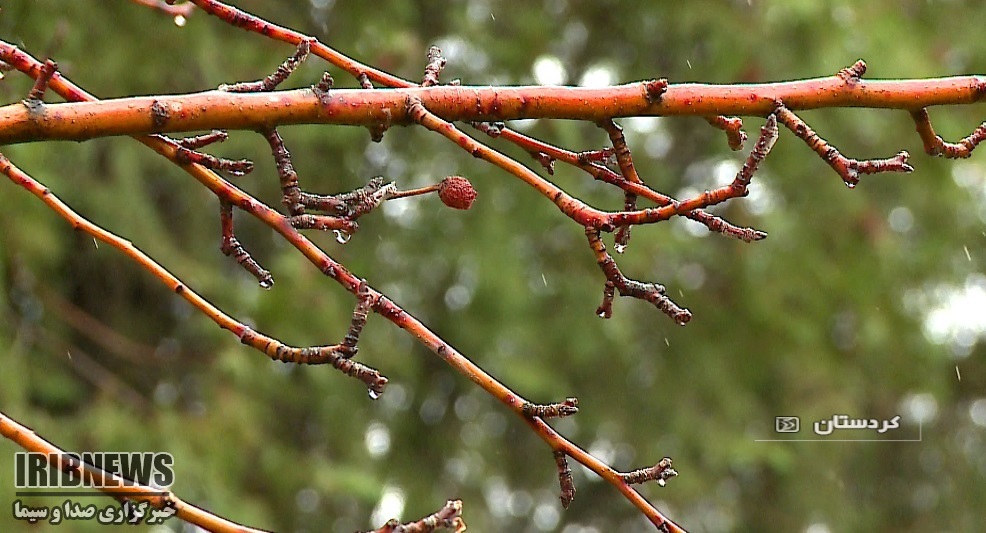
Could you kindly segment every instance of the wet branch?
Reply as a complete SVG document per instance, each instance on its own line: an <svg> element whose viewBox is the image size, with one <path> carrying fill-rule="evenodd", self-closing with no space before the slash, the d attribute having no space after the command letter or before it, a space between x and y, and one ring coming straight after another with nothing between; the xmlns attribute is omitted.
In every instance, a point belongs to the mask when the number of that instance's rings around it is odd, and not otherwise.
<svg viewBox="0 0 986 533"><path fill-rule="evenodd" d="M43 186L0 155L0 172L41 199L75 227L121 250L215 322L273 359L308 364L327 364L363 382L375 399L388 381L375 370L352 360L370 310L411 333L437 355L521 417L551 448L558 468L562 505L568 507L576 491L567 461L569 457L591 469L624 494L659 530L681 531L629 485L655 480L663 486L676 473L667 457L651 467L626 473L617 472L554 431L544 420L577 413L577 400L535 405L506 387L308 240L299 230L333 230L342 244L359 228L356 219L388 201L434 192L450 207L467 209L477 196L469 181L455 175L429 187L405 191L377 176L356 190L330 195L303 191L288 150L276 127L304 123L365 125L376 142L392 124L415 124L440 134L463 149L524 181L585 230L589 246L605 278L598 315L609 318L616 294L647 301L683 326L692 315L669 298L663 285L626 278L602 241L603 232L616 232L614 249L621 253L629 242L631 225L658 223L678 215L690 218L715 231L750 242L765 238L764 232L736 226L701 209L747 195L749 184L777 139L780 122L828 163L851 189L863 174L912 171L906 151L885 159L851 160L809 127L795 112L820 107L859 106L908 110L929 155L966 158L986 136L986 122L958 143L948 143L934 133L926 106L975 103L986 93L986 79L974 76L921 80L867 81L862 60L828 77L784 83L737 85L668 84L666 80L653 80L605 89L503 88L439 85L446 62L437 47L429 50L421 86L356 62L312 38L213 0L194 0L195 5L229 24L295 45L297 50L272 74L258 81L220 86L221 90L189 95L141 97L100 102L63 78L52 60L42 63L0 40L0 61L36 79L26 101L0 108L0 144L129 134L182 167L219 198L223 251L268 288L273 281L236 238L233 229L233 207L263 221L293 245L321 271L357 297L348 333L336 345L296 348L259 333L225 315L128 242L77 215ZM696 115L725 132L731 149L740 149L746 137L740 116L767 117L756 144L732 182L680 201L650 188L637 172L625 138L614 117ZM213 157L198 150L226 136L218 133L182 140L147 134L211 129L258 130L272 147L286 216L221 178L215 170L242 176L253 163ZM522 146L550 175L557 160L581 169L596 179L617 186L623 193L622 211L605 211L588 205L524 165L462 132L453 122L463 120L491 136ZM612 149L571 152L509 130L502 121L537 117L593 121L608 133ZM355 77L361 89L336 91L327 72L313 88L273 92L310 54L320 57ZM461 504L447 507L413 524L388 523L379 531L430 531L438 527L460 527ZM47 104L41 99L49 89L70 101L91 103ZM640 198L657 206L638 209ZM619 172L606 167L609 160L614 160ZM398 90L377 91L373 84ZM527 105L536 96L540 106Z"/></svg>

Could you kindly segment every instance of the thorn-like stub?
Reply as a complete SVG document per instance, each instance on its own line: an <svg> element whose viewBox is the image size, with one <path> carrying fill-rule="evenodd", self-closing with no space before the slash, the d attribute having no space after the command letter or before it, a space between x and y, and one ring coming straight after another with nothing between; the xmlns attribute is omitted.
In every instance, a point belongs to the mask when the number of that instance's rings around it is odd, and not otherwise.
<svg viewBox="0 0 986 533"><path fill-rule="evenodd" d="M151 116L153 125L155 130L160 130L164 128L170 119L170 108L166 105L157 100L154 100L151 106Z"/></svg>
<svg viewBox="0 0 986 533"><path fill-rule="evenodd" d="M648 103L653 104L659 102L661 97L668 89L668 80L664 78L653 80L643 82Z"/></svg>
<svg viewBox="0 0 986 533"><path fill-rule="evenodd" d="M862 59L858 59L854 64L849 67L841 69L837 74L838 77L848 84L853 84L859 81L866 71L867 65Z"/></svg>
<svg viewBox="0 0 986 533"><path fill-rule="evenodd" d="M557 418L570 416L578 413L578 398L571 397L560 403L544 404L535 404L531 402L524 402L521 408L523 414L528 417L549 418Z"/></svg>
<svg viewBox="0 0 986 533"><path fill-rule="evenodd" d="M330 72L324 71L320 80L316 85L315 88L323 92L331 90L334 85L334 79Z"/></svg>
<svg viewBox="0 0 986 533"><path fill-rule="evenodd" d="M638 484L650 481L656 481L662 487L666 485L667 480L678 475L678 472L672 468L672 459L669 457L664 457L658 463L651 467L645 468L622 474L623 480L628 484Z"/></svg>

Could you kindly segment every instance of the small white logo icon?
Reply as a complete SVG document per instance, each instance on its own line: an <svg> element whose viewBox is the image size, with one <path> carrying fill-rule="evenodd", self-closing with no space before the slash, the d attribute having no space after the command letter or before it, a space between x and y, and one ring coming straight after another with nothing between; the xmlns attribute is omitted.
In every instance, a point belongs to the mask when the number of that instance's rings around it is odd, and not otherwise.
<svg viewBox="0 0 986 533"><path fill-rule="evenodd" d="M800 421L798 416L779 416L775 418L775 431L778 433L798 433L800 430Z"/></svg>

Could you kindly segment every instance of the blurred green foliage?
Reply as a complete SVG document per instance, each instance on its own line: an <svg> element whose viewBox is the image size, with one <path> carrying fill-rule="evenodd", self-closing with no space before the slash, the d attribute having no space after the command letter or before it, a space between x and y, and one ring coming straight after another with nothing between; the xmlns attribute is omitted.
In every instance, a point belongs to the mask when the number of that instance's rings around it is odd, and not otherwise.
<svg viewBox="0 0 986 533"><path fill-rule="evenodd" d="M986 153L958 162L925 157L906 112L820 109L802 117L850 157L886 157L903 148L913 153L914 174L869 176L853 191L786 130L757 177L753 195L716 210L735 223L765 229L771 237L751 245L712 235L685 219L637 229L621 264L627 276L662 282L696 317L683 329L643 302L618 300L609 322L593 317L604 283L579 228L526 186L421 128L397 128L375 145L362 128L296 127L282 129L305 188L324 193L353 189L380 173L408 188L458 173L471 179L481 195L469 212L451 212L431 197L397 203L361 220L361 231L345 246L322 234L311 237L504 383L536 402L579 396L581 413L555 424L563 433L622 470L648 466L667 454L682 474L665 488L646 484L640 491L692 531L982 531L986 483L984 324L986 313ZM430 513L449 498L463 498L469 531L637 531L648 527L637 512L610 487L576 467L577 500L563 513L551 454L523 423L387 321L371 316L358 356L392 378L385 398L371 402L360 385L327 368L282 366L244 347L120 254L77 233L35 199L9 183L0 186L0 409L68 450L165 451L175 454L179 496L239 522L280 531L347 531L381 525L380 501L402 502L404 520ZM401 76L419 79L428 45L439 44L450 60L442 79L477 84L532 84L552 72L562 83L621 82L664 76L672 81L749 82L829 75L862 57L872 79L986 73L986 7L974 0L599 2L555 0L529 4L492 0L425 3L243 0L237 6L322 39L343 52ZM294 345L333 343L344 335L354 300L261 225L237 213L239 238L276 277L268 293L220 252L217 201L180 170L128 138L3 147L5 154L91 220L131 240L226 312ZM0 35L40 58L53 57L65 75L99 97L198 91L267 75L292 50L196 12L181 28L161 14L125 1L7 0L0 11ZM745 155L728 151L723 135L698 118L624 120L639 172L649 184L675 196L728 181ZM922 421L922 442L772 442L775 416L800 415L803 429L834 414L886 418L901 414L908 439ZM279 205L278 182L263 139L236 131L214 154L255 159L258 169L235 182L272 205ZM578 151L604 146L605 133L582 123L521 123L523 131ZM619 209L624 195L560 165L553 181L600 207ZM949 140L966 135L986 115L981 106L931 110L937 130ZM0 503L15 500L10 470L16 445L0 442ZM10 72L0 83L0 102L17 103L31 86L26 77ZM311 85L327 66L309 59L285 86ZM98 320L113 333L86 334L79 317ZM492 143L533 168L536 164L514 147ZM0 530L26 529L0 510ZM71 530L96 531L96 524L71 524ZM746 128L754 137L762 121L749 119Z"/></svg>

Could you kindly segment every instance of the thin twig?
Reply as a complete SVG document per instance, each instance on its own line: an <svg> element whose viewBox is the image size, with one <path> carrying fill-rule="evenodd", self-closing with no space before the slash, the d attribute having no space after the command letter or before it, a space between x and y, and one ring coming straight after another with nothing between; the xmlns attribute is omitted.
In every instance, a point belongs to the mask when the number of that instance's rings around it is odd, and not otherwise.
<svg viewBox="0 0 986 533"><path fill-rule="evenodd" d="M678 201L671 197L655 191L643 184L633 183L607 167L590 161L585 161L584 153L576 153L517 133L511 130L504 130L499 134L504 138L530 151L541 153L553 160L557 160L584 170L595 179L617 186L626 191L630 191L661 206L672 205ZM750 242L760 240L766 237L766 233L752 228L740 228L712 214L698 209L680 213L680 215L704 224L709 230Z"/></svg>
<svg viewBox="0 0 986 533"><path fill-rule="evenodd" d="M962 139L957 143L948 143L936 134L931 122L927 109L923 108L912 112L912 117L915 123L917 131L923 142L925 151L930 155L948 158L967 158L971 156L972 152L986 137L986 122L981 123L969 136Z"/></svg>
<svg viewBox="0 0 986 533"><path fill-rule="evenodd" d="M231 257L248 272L255 277L262 288L267 289L272 288L274 281L270 272L262 267L241 244L235 235L234 230L232 205L225 201L220 200L221 243L220 248L221 252L228 257Z"/></svg>
<svg viewBox="0 0 986 533"><path fill-rule="evenodd" d="M642 282L624 277L613 258L606 251L605 246L600 238L599 231L591 228L586 228L586 234L589 244L595 255L598 264L605 275L607 280L621 296L627 296L648 301L680 325L686 325L692 317L691 312L680 307L667 297L665 287L659 284ZM611 306L613 295L612 289L607 283L603 306L596 310L599 317L608 318L611 314Z"/></svg>
<svg viewBox="0 0 986 533"><path fill-rule="evenodd" d="M57 70L57 64L49 58L42 66L33 86L29 92L27 98L28 101L41 101L47 88L49 81Z"/></svg>
<svg viewBox="0 0 986 533"><path fill-rule="evenodd" d="M902 151L892 158L883 159L858 160L845 157L834 147L816 133L799 117L779 100L776 104L774 113L779 121L800 138L828 164L836 171L849 188L854 188L859 183L859 174L870 174L882 172L912 172L914 168L907 164L909 156L907 151Z"/></svg>
<svg viewBox="0 0 986 533"><path fill-rule="evenodd" d="M560 487L560 500L563 508L568 509L575 496L576 490L572 471L568 463L566 454L560 450L555 450L553 454L556 464Z"/></svg>
<svg viewBox="0 0 986 533"><path fill-rule="evenodd" d="M288 58L271 74L259 81L220 85L218 90L229 92L268 92L273 90L280 84L286 80L309 55L311 40L302 40L298 45L294 54Z"/></svg>
<svg viewBox="0 0 986 533"><path fill-rule="evenodd" d="M639 184L643 183L635 168L630 150L628 146L621 127L611 119L598 124L606 131L611 141L616 159L623 178L629 182ZM614 250L618 253L623 253L629 243L631 232L631 226L623 225L616 230ZM635 211L637 207L637 196L633 191L625 190L624 211Z"/></svg>

